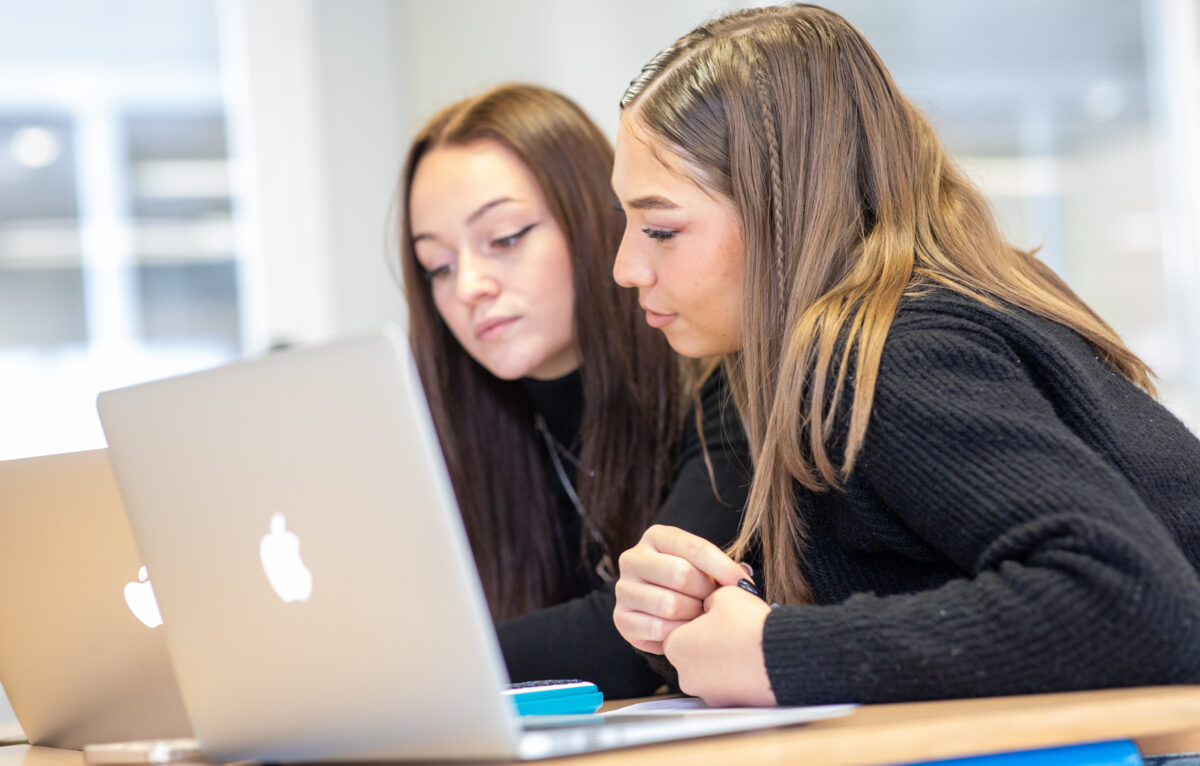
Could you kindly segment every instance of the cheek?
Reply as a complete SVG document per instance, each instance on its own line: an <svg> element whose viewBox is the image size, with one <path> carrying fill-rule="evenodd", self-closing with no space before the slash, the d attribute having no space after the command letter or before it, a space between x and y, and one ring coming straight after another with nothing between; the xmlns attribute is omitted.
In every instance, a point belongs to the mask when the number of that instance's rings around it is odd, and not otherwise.
<svg viewBox="0 0 1200 766"><path fill-rule="evenodd" d="M531 295L530 299L540 304L548 321L568 332L572 332L575 300L573 266L564 241L560 241L555 247L548 249L544 257L538 260L536 267L536 274L531 276L538 286L537 295Z"/></svg>
<svg viewBox="0 0 1200 766"><path fill-rule="evenodd" d="M447 296L448 289L435 287L433 293L433 301L435 309L442 320L461 343L465 341L465 329L469 323L469 317L465 307L451 296Z"/></svg>
<svg viewBox="0 0 1200 766"><path fill-rule="evenodd" d="M740 237L727 237L723 241L714 263L714 273L719 274L720 288L724 295L724 301L727 306L740 310L741 297L743 288L744 274L744 247Z"/></svg>

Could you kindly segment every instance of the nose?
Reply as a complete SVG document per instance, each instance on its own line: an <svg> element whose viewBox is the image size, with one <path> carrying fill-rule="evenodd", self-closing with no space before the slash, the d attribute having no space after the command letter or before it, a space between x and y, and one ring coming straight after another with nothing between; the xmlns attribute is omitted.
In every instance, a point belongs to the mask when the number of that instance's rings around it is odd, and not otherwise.
<svg viewBox="0 0 1200 766"><path fill-rule="evenodd" d="M631 244L628 232L626 232L621 241L613 266L613 277L618 285L628 288L643 288L648 287L654 283L654 272L647 258L637 251L636 247Z"/></svg>
<svg viewBox="0 0 1200 766"><path fill-rule="evenodd" d="M472 304L499 294L500 289L499 281L490 272L485 258L465 247L459 254L456 269L456 295L463 303Z"/></svg>

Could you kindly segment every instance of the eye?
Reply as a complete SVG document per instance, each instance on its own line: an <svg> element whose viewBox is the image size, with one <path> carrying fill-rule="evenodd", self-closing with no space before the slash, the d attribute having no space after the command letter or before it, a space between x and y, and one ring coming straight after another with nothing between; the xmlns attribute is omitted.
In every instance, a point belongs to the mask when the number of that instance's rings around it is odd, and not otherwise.
<svg viewBox="0 0 1200 766"><path fill-rule="evenodd" d="M641 230L650 239L662 241L668 240L674 237L676 232L670 230L648 227Z"/></svg>
<svg viewBox="0 0 1200 766"><path fill-rule="evenodd" d="M540 222L534 222L525 227L513 234L495 239L491 242L491 246L498 249L509 249L515 246L519 241L523 237L536 226Z"/></svg>
<svg viewBox="0 0 1200 766"><path fill-rule="evenodd" d="M426 281L431 283L438 279L439 277L450 274L452 269L450 264L446 264L441 266L430 269L423 270L423 275Z"/></svg>

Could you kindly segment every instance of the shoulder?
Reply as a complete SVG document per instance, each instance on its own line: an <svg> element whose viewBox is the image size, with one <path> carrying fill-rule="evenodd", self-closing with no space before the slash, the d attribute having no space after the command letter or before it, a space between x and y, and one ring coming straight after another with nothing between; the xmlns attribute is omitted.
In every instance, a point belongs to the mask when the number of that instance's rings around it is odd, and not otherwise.
<svg viewBox="0 0 1200 766"><path fill-rule="evenodd" d="M1016 328L1026 326L1033 317L1023 310L987 295L971 296L943 287L928 287L904 294L889 331L888 340L907 340L929 333L945 333L950 335L977 336L1006 335Z"/></svg>
<svg viewBox="0 0 1200 766"><path fill-rule="evenodd" d="M956 362L967 365L985 363L989 370L995 365L1025 368L1046 366L1061 369L1096 360L1096 354L1086 340L1070 328L990 296L970 296L944 287L930 287L904 296L885 340L881 360L881 377L886 370L913 365L930 366L934 369L954 368Z"/></svg>
<svg viewBox="0 0 1200 766"><path fill-rule="evenodd" d="M887 431L908 433L934 429L934 424L945 421L948 432L965 433L986 423L1004 422L1017 411L1053 418L1055 403L1068 393L1110 372L1083 338L1068 328L992 298L979 299L940 288L904 297L880 353L872 397L872 437L890 439Z"/></svg>

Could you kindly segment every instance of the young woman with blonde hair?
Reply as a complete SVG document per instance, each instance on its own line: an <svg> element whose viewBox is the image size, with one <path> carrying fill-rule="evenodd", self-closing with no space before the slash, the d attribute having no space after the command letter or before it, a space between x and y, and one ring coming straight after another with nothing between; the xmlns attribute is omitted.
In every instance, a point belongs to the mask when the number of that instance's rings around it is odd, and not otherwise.
<svg viewBox="0 0 1200 766"><path fill-rule="evenodd" d="M615 624L633 646L671 662L683 690L719 704L867 702L995 695L1200 681L1200 442L1155 399L1150 372L1110 328L1035 256L1004 241L983 198L949 158L924 117L901 95L874 50L843 17L815 6L794 5L734 12L687 34L649 63L623 99L613 184L629 220L613 272L619 284L636 289L647 317L684 356L724 356L756 466L741 535L727 552L682 530L655 525L621 558ZM738 560L760 561L765 600L735 585L748 577Z"/></svg>
<svg viewBox="0 0 1200 766"><path fill-rule="evenodd" d="M533 85L504 85L447 107L426 124L413 141L400 182L400 245L411 340L454 488L512 681L575 677L595 682L610 698L649 694L663 681L621 638L612 624L614 554L632 545L652 520L680 525L721 546L735 538L746 488L747 446L721 374L712 375L698 391L661 335L643 324L633 295L612 283L610 272L624 222L611 200L612 145L577 106L560 94Z"/></svg>

